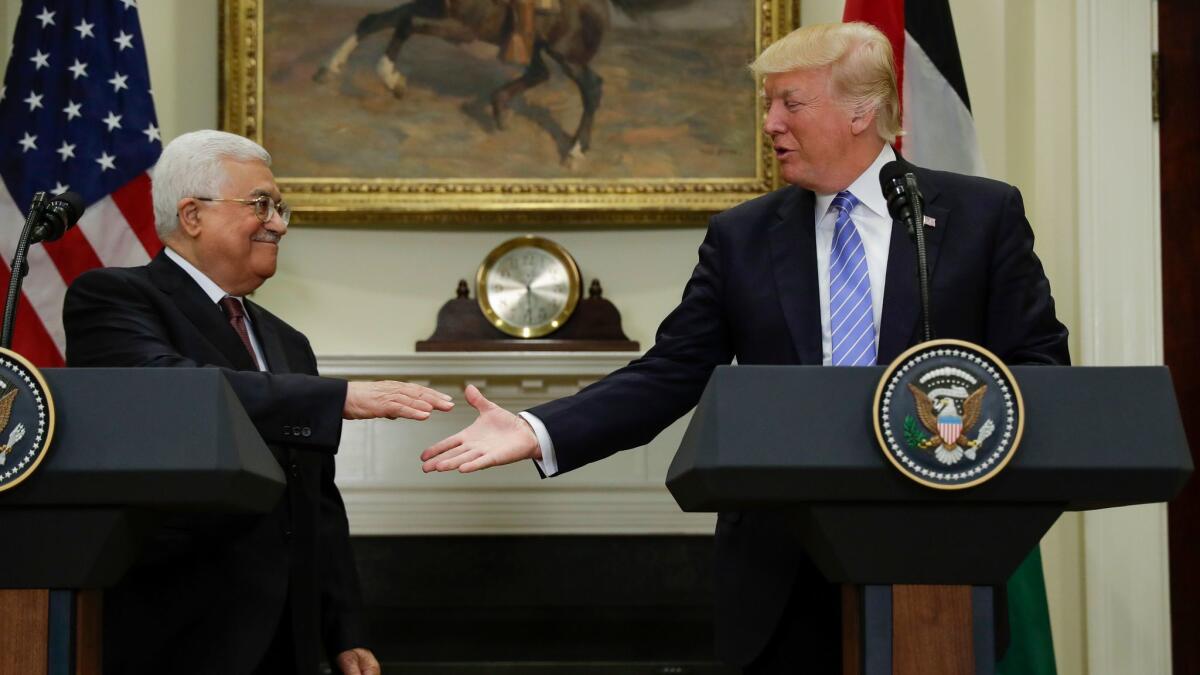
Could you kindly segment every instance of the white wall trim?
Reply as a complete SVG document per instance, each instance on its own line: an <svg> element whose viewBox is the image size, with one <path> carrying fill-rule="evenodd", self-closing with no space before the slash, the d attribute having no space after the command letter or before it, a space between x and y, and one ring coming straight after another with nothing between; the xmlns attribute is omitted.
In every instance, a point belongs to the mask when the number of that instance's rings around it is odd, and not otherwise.
<svg viewBox="0 0 1200 675"><path fill-rule="evenodd" d="M1154 42L1154 4L1122 0L1077 0L1077 85L1081 363L1087 365L1137 365L1162 363L1162 329L1157 132L1151 118L1150 60ZM1084 515L1085 597L1087 612L1087 669L1090 675L1128 674L1165 675L1171 674L1169 591L1166 512L1164 504L1090 512Z"/></svg>
<svg viewBox="0 0 1200 675"><path fill-rule="evenodd" d="M715 513L681 513L679 507L661 485L556 488L551 486L407 489L374 488L351 485L341 487L355 535L547 535L560 534L711 535L715 527Z"/></svg>
<svg viewBox="0 0 1200 675"><path fill-rule="evenodd" d="M366 377L389 377L478 376L523 374L530 375L583 375L601 377L641 356L641 352L608 352L600 351L554 352L519 351L515 352L430 352L368 356L356 355L323 355L318 357L318 368L322 375L347 378Z"/></svg>

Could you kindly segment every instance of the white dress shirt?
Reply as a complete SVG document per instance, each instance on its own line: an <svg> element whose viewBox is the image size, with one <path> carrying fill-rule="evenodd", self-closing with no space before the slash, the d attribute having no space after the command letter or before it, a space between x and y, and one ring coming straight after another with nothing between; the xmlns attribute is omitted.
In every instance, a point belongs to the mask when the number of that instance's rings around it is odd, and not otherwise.
<svg viewBox="0 0 1200 675"><path fill-rule="evenodd" d="M179 254L169 247L165 247L165 254L188 274L201 288L215 305L223 298L229 295L207 276ZM260 371L267 372L267 363L256 336L252 321L248 313L246 313L243 298L236 296L230 296L243 305L244 321L258 366Z"/></svg>
<svg viewBox="0 0 1200 675"><path fill-rule="evenodd" d="M879 331L892 227L892 222L878 178L882 165L897 159L890 145L885 144L874 162L846 189L858 198L860 203L851 211L851 219L855 224L863 244L870 284L873 316L876 332L876 351L879 343ZM831 207L836 194L816 194L814 221L816 225L816 257L821 318L823 365L832 364L832 348L830 320L830 263L835 223L837 213ZM541 449L542 459L536 461L543 474L550 477L558 472L553 442L543 423L535 415L523 410L518 414L531 425Z"/></svg>
<svg viewBox="0 0 1200 675"><path fill-rule="evenodd" d="M873 317L876 333L876 351L878 351L881 316L892 223L878 177L882 166L896 158L892 148L886 143L875 160L847 189L861 202L851 211L851 217L862 240L870 285ZM831 207L835 194L816 194L814 218L816 225L816 245L819 300L821 315L823 365L832 365L830 305L830 261L837 211Z"/></svg>

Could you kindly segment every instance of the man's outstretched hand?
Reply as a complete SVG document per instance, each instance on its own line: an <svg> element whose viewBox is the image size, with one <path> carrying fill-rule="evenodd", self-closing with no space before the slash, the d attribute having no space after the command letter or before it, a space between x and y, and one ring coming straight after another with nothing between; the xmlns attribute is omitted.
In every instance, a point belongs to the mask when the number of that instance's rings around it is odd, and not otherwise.
<svg viewBox="0 0 1200 675"><path fill-rule="evenodd" d="M500 407L486 399L475 386L469 385L465 390L466 401L479 412L478 418L467 428L427 448L421 455L424 472L457 470L466 473L494 466L504 465L527 459L541 459L541 453L537 438L529 424L519 416Z"/></svg>
<svg viewBox="0 0 1200 675"><path fill-rule="evenodd" d="M449 411L454 407L450 396L427 387L406 382L382 381L349 381L342 415L344 419L353 420L384 418L392 419L403 418L424 421L434 410Z"/></svg>
<svg viewBox="0 0 1200 675"><path fill-rule="evenodd" d="M381 675L380 664L371 651L364 648L356 648L344 651L337 656L336 663L342 675Z"/></svg>

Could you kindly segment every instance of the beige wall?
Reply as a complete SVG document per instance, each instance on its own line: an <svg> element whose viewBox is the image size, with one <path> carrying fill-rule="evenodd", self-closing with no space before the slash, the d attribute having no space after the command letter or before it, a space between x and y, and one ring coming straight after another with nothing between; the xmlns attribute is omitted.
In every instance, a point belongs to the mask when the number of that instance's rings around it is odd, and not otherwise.
<svg viewBox="0 0 1200 675"><path fill-rule="evenodd" d="M1062 194L1073 194L1073 88L1060 86L1073 78L1073 17L1069 3L1036 3L1032 0L992 1L954 0L952 4L984 158L990 174L1022 188L1059 306L1059 314L1070 327L1076 327L1074 242L1075 224ZM283 249L280 275L260 291L258 298L309 334L319 354L385 354L411 351L413 343L431 333L436 310L451 294L458 278L470 277L484 254L502 238L525 230L496 232L376 231L299 228L290 231ZM587 277L601 278L609 296L622 311L630 337L649 345L658 322L674 304L692 267L702 233L699 229L604 232L539 230L572 250ZM215 126L217 118L217 3L212 0L145 0L140 7L158 116L165 141L186 130ZM838 20L842 11L840 0L804 0L802 15L806 22ZM2 0L0 14L7 35L18 13L19 0Z"/></svg>
<svg viewBox="0 0 1200 675"><path fill-rule="evenodd" d="M1074 4L1066 2L951 0L985 163L991 175L1021 187L1064 323L1075 330L1078 326L1075 195ZM392 354L412 351L414 342L430 335L437 308L452 295L457 279L471 277L484 254L500 240L525 230L481 232L397 231L295 228L284 242L279 276L259 291L257 299L308 334L318 354ZM587 278L598 277L624 316L626 332L645 346L651 345L655 326L676 302L691 269L702 233L699 229L605 232L539 230L571 249ZM217 118L217 9L214 0L142 0L140 7L160 125L165 141L186 130L215 126ZM1067 516L1043 543L1061 674L1084 673L1084 647L1080 528L1077 516ZM843 3L838 0L803 0L805 22L839 20ZM18 12L19 0L0 1L0 25L8 36Z"/></svg>

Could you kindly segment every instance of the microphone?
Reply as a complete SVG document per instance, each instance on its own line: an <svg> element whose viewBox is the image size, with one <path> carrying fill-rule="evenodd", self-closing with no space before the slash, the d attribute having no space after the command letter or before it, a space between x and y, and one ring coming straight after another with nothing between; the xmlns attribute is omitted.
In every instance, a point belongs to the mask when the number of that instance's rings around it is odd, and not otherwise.
<svg viewBox="0 0 1200 675"><path fill-rule="evenodd" d="M916 178L907 165L897 159L884 165L881 170L879 177L881 188L887 202L889 213L893 218L908 225L909 236L915 238L918 223L914 218L923 208L923 198L917 187ZM915 200L909 196L915 194Z"/></svg>
<svg viewBox="0 0 1200 675"><path fill-rule="evenodd" d="M31 244L59 239L71 227L75 225L84 210L84 200L79 194L67 191L50 199L45 192L36 192L33 196L11 263L11 271L3 313L0 319L0 347L11 348L21 283L28 272L27 255Z"/></svg>
<svg viewBox="0 0 1200 675"><path fill-rule="evenodd" d="M923 225L923 198L919 190L916 177L907 163L898 159L887 163L882 167L879 177L881 188L887 202L889 214L896 220L906 224L908 233L915 243L917 258L917 276L923 324L923 337L926 342L932 339L928 270L925 236Z"/></svg>
<svg viewBox="0 0 1200 675"><path fill-rule="evenodd" d="M85 208L83 199L78 193L67 191L54 197L46 203L42 211L41 217L37 219L30 233L30 244L56 240L62 237L68 229L75 225L81 216Z"/></svg>

